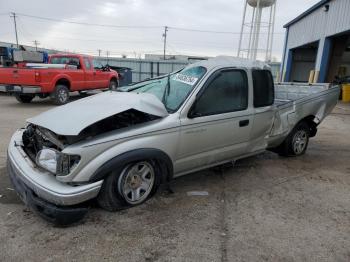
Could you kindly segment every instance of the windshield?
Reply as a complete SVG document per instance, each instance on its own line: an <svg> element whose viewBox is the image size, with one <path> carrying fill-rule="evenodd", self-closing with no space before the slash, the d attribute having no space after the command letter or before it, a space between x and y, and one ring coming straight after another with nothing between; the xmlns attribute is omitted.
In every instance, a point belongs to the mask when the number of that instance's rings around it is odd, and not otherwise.
<svg viewBox="0 0 350 262"><path fill-rule="evenodd" d="M206 68L200 66L198 67L186 68L180 71L158 78L149 80L125 87L120 89L120 91L124 91L145 93L149 93L154 95L163 102L168 112L175 112L181 105L185 100L194 87L204 75L206 72Z"/></svg>

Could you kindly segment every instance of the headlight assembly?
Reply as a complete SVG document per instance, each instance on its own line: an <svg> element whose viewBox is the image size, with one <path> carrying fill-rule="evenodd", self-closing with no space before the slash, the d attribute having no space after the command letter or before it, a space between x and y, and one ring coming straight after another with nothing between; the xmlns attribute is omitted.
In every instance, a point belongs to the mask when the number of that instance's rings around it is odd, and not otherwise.
<svg viewBox="0 0 350 262"><path fill-rule="evenodd" d="M53 149L41 149L43 150L39 151L36 157L36 161L37 165L46 170L58 176L64 176L69 174L78 164L80 160L80 156L76 155L71 155L65 154Z"/></svg>

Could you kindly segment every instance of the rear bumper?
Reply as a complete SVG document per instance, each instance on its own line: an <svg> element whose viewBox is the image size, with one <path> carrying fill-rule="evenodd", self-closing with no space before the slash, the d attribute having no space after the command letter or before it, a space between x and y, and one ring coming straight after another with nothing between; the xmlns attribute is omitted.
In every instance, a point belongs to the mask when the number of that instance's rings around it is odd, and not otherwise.
<svg viewBox="0 0 350 262"><path fill-rule="evenodd" d="M42 91L41 87L37 86L31 86L13 85L1 85L0 83L0 92L12 93L31 94L35 94L42 93Z"/></svg>

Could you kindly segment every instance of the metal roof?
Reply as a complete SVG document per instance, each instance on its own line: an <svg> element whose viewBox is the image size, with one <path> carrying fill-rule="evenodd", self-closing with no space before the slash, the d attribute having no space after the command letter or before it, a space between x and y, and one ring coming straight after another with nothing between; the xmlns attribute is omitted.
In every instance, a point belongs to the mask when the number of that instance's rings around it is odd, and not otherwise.
<svg viewBox="0 0 350 262"><path fill-rule="evenodd" d="M326 4L330 2L332 0L322 0L314 5L310 8L304 12L288 23L284 25L284 28L287 28L293 24L299 21L319 8Z"/></svg>
<svg viewBox="0 0 350 262"><path fill-rule="evenodd" d="M209 70L216 68L229 67L236 67L252 69L253 68L266 69L270 69L269 65L261 61L258 61L242 58L227 56L217 56L217 57L209 59L210 60L205 60L194 63L188 66L188 68L200 66L206 67Z"/></svg>

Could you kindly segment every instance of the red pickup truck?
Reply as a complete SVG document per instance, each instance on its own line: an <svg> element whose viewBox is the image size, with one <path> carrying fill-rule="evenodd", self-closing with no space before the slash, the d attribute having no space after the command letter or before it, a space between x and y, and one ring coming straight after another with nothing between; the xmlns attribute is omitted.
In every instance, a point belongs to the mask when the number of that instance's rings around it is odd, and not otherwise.
<svg viewBox="0 0 350 262"><path fill-rule="evenodd" d="M67 103L69 99L69 93L75 91L80 92L93 89L116 89L118 86L118 73L108 67L104 67L89 56L81 55L63 54L51 55L49 59L49 64L27 64L24 66L19 65L15 67L0 68L0 92L13 93L18 101L22 103L30 103L35 96L39 96L41 98L45 98L49 96L53 99L54 103L60 105Z"/></svg>

